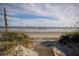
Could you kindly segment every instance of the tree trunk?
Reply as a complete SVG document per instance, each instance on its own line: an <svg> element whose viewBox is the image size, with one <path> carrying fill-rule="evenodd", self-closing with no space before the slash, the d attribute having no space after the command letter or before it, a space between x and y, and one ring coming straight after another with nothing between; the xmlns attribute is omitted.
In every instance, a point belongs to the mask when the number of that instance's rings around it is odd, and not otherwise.
<svg viewBox="0 0 79 59"><path fill-rule="evenodd" d="M8 32L8 27L6 15L6 9L4 7L4 14L5 26L5 32Z"/></svg>

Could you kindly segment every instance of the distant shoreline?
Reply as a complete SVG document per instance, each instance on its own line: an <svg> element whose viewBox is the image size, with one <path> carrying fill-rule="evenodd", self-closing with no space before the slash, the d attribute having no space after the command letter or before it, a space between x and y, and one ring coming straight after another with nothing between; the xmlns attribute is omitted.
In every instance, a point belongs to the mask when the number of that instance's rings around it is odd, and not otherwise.
<svg viewBox="0 0 79 59"><path fill-rule="evenodd" d="M79 27L25 27L17 26L19 27L15 26L9 27L11 26L7 27L10 28L31 28L42 29L48 29L46 28L52 29L50 28L57 29L76 29L74 28L79 29ZM0 26L0 28L6 28L2 26L3 27Z"/></svg>

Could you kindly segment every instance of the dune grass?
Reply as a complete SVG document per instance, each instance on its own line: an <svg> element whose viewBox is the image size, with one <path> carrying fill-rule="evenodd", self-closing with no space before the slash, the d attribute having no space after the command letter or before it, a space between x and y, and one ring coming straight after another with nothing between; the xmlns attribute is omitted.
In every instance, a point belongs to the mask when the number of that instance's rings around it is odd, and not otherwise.
<svg viewBox="0 0 79 59"><path fill-rule="evenodd" d="M32 44L32 42L28 36L21 32L10 32L4 33L6 32L1 32L0 35L1 36L0 39L0 46L7 47L5 50L7 50L4 52L9 52L7 51L12 50L11 47L12 47L19 44L20 45L22 45L27 48L29 45L30 44Z"/></svg>

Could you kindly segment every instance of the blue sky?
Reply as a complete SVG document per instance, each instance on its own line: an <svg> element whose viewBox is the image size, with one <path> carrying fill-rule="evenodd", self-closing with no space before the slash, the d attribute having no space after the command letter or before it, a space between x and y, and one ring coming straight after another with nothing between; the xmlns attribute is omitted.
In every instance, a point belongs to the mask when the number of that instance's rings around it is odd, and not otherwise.
<svg viewBox="0 0 79 59"><path fill-rule="evenodd" d="M76 4L70 3L71 4L66 3L60 4L62 3L58 4L60 3L56 4L58 3L48 3L50 4L46 3L36 3L38 4L30 3L22 3L24 4L20 3L22 4L15 3L17 4L12 3L8 4L10 3L6 4L0 4L0 26L3 26L4 25L3 10L5 6L7 13L8 25L11 26L44 26L55 27L53 26L61 27L70 26L74 26L74 25L79 19L79 5L77 2Z"/></svg>

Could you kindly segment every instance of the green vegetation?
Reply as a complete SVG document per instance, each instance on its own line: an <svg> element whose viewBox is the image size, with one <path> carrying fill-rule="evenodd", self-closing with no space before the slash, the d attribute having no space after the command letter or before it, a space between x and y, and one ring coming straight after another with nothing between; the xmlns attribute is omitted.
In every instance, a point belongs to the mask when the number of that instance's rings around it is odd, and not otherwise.
<svg viewBox="0 0 79 59"><path fill-rule="evenodd" d="M23 33L17 33L13 32L9 32L7 33L3 33L2 32L0 41L14 41L14 40L18 41L22 41L22 39L30 38Z"/></svg>
<svg viewBox="0 0 79 59"><path fill-rule="evenodd" d="M0 35L1 35L0 39L0 43L6 44L11 43L9 44L16 43L18 44L19 42L19 44L24 43L22 44L27 44L31 42L29 37L23 33L15 32L9 32L7 33L1 33Z"/></svg>
<svg viewBox="0 0 79 59"><path fill-rule="evenodd" d="M76 43L74 44L79 43L79 32L70 32L68 33L67 33L63 35L58 39L60 39L59 42L62 43L66 44L66 42L72 43Z"/></svg>
<svg viewBox="0 0 79 59"><path fill-rule="evenodd" d="M23 45L25 47L29 47L29 44L32 44L32 42L28 36L23 33L17 32L10 32L6 33L2 32L4 33L0 33L0 49L4 49L5 51L4 50L5 54L10 51L12 51L12 48L11 47L15 46L19 44L19 45ZM5 48L1 48L1 46L3 47Z"/></svg>

